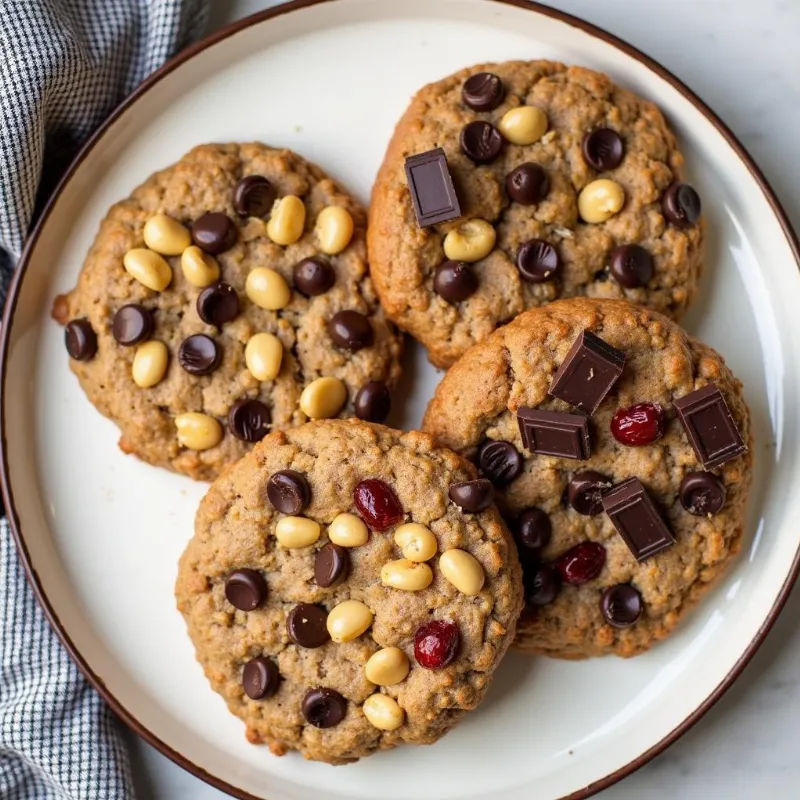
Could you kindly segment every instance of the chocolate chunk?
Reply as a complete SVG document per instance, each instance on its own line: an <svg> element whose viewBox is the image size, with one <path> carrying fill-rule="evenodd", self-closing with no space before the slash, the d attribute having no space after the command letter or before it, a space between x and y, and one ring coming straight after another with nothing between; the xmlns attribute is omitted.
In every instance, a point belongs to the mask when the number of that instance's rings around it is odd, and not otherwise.
<svg viewBox="0 0 800 800"><path fill-rule="evenodd" d="M225 596L229 603L239 610L251 611L258 607L266 597L267 591L266 583L262 574L252 569L244 568L232 572L228 577L225 584Z"/></svg>
<svg viewBox="0 0 800 800"><path fill-rule="evenodd" d="M458 218L461 214L460 206L443 148L437 148L421 154L408 157L405 161L405 170L410 194L419 226L424 227Z"/></svg>
<svg viewBox="0 0 800 800"><path fill-rule="evenodd" d="M471 76L464 82L462 90L462 97L465 104L474 110L484 112L493 110L501 104L505 95L505 91L501 78L495 74L488 72L480 72Z"/></svg>
<svg viewBox="0 0 800 800"><path fill-rule="evenodd" d="M280 675L277 667L271 659L262 656L251 659L244 665L242 677L242 684L245 692L250 698L255 700L268 698L275 694L278 688L280 680Z"/></svg>
<svg viewBox="0 0 800 800"><path fill-rule="evenodd" d="M558 278L561 271L561 265L559 256L555 247L547 241L540 239L532 239L527 241L519 248L516 260L516 265L523 280L532 283L542 283Z"/></svg>
<svg viewBox="0 0 800 800"><path fill-rule="evenodd" d="M328 541L317 553L315 560L315 581L320 588L329 588L337 585L345 579L349 571L350 562L346 548Z"/></svg>
<svg viewBox="0 0 800 800"><path fill-rule="evenodd" d="M184 340L179 348L178 359L184 370L193 375L208 375L218 367L221 360L221 351L214 340L209 336L202 334L195 334Z"/></svg>
<svg viewBox="0 0 800 800"><path fill-rule="evenodd" d="M639 479L633 476L602 496L603 507L614 526L638 561L643 561L673 545L675 539L663 520L659 511Z"/></svg>
<svg viewBox="0 0 800 800"><path fill-rule="evenodd" d="M602 594L600 602L600 609L606 621L615 628L626 628L636 623L642 615L643 609L643 603L640 593L629 584L619 584L607 588Z"/></svg>
<svg viewBox="0 0 800 800"><path fill-rule="evenodd" d="M536 565L525 576L525 596L527 603L536 606L543 606L552 603L558 594L561 584L560 577L554 569L546 565Z"/></svg>
<svg viewBox="0 0 800 800"><path fill-rule="evenodd" d="M703 468L707 470L714 468L746 452L747 448L738 430L722 393L715 384L710 384L674 401L674 407L699 460Z"/></svg>
<svg viewBox="0 0 800 800"><path fill-rule="evenodd" d="M304 259L293 267L293 281L296 289L308 297L321 295L328 291L335 283L336 275L329 262L317 256Z"/></svg>
<svg viewBox="0 0 800 800"><path fill-rule="evenodd" d="M629 244L616 247L610 254L610 273L623 288L633 289L645 286L653 275L653 259L649 252L639 245Z"/></svg>
<svg viewBox="0 0 800 800"><path fill-rule="evenodd" d="M537 554L550 543L552 532L552 525L548 514L538 508L533 507L525 510L521 513L516 523L516 540L520 545L528 550L536 551Z"/></svg>
<svg viewBox="0 0 800 800"><path fill-rule="evenodd" d="M347 702L340 693L333 689L321 687L307 692L302 702L302 712L308 723L318 728L328 728L333 727L340 723L345 717L347 708Z"/></svg>
<svg viewBox="0 0 800 800"><path fill-rule="evenodd" d="M149 339L154 331L154 321L152 313L147 309L138 305L130 304L121 307L115 314L112 324L112 333L116 341L122 346L131 346L139 344Z"/></svg>
<svg viewBox="0 0 800 800"><path fill-rule="evenodd" d="M196 306L198 314L203 321L218 328L236 318L239 313L239 299L235 290L228 283L220 282L205 288L198 296Z"/></svg>
<svg viewBox="0 0 800 800"><path fill-rule="evenodd" d="M549 390L549 395L563 400L591 416L614 385L622 373L625 361L625 354L609 345L593 333L584 330L576 339L556 374Z"/></svg>
<svg viewBox="0 0 800 800"><path fill-rule="evenodd" d="M680 503L690 513L697 516L713 515L719 512L725 504L727 492L725 487L721 480L712 473L704 472L690 472L682 479L679 490Z"/></svg>
<svg viewBox="0 0 800 800"><path fill-rule="evenodd" d="M87 361L94 357L97 351L97 337L88 319L82 318L69 321L65 328L65 345L69 355L73 359L79 361Z"/></svg>
<svg viewBox="0 0 800 800"><path fill-rule="evenodd" d="M311 491L307 480L303 474L293 470L283 470L272 474L267 483L267 495L270 502L275 509L286 515L295 516L301 513L311 500Z"/></svg>
<svg viewBox="0 0 800 800"><path fill-rule="evenodd" d="M235 223L228 215L222 212L207 212L198 218L192 225L192 242L205 252L213 255L217 255L229 249L236 243L238 235Z"/></svg>
<svg viewBox="0 0 800 800"><path fill-rule="evenodd" d="M270 212L276 198L276 190L268 179L259 175L248 175L240 180L235 186L233 196L233 206L239 215L245 217L266 217Z"/></svg>
<svg viewBox="0 0 800 800"><path fill-rule="evenodd" d="M305 603L300 603L288 613L286 624L288 635L299 646L310 649L317 648L328 642L330 638L327 628L327 613L321 606Z"/></svg>
<svg viewBox="0 0 800 800"><path fill-rule="evenodd" d="M518 422L524 446L533 453L583 460L589 458L591 451L588 420L586 416L561 412L545 411L521 406L517 413Z"/></svg>
<svg viewBox="0 0 800 800"><path fill-rule="evenodd" d="M540 165L530 162L526 162L517 167L507 175L505 184L507 193L511 200L523 205L533 205L543 200L549 191L549 179L546 172Z"/></svg>
<svg viewBox="0 0 800 800"><path fill-rule="evenodd" d="M478 455L478 466L482 473L497 487L502 487L508 485L522 472L523 466L522 456L510 442L498 440L496 441L487 441L481 448Z"/></svg>
<svg viewBox="0 0 800 800"><path fill-rule="evenodd" d="M599 171L606 171L616 168L622 162L624 155L624 144L622 138L613 130L609 128L599 128L586 134L582 141L582 151L584 159L590 166Z"/></svg>
<svg viewBox="0 0 800 800"><path fill-rule="evenodd" d="M374 335L372 327L367 317L355 310L345 310L336 313L329 321L328 328L330 336L338 346L353 352L363 349L372 345L374 340Z"/></svg>
<svg viewBox="0 0 800 800"><path fill-rule="evenodd" d="M592 516L602 513L603 509L602 500L603 493L612 487L612 483L608 477L596 471L588 470L574 474L570 480L567 491L569 503L575 511L586 516Z"/></svg>
<svg viewBox="0 0 800 800"><path fill-rule="evenodd" d="M474 294L478 287L478 280L469 264L457 261L447 260L436 268L434 276L434 291L447 302L451 304L465 300Z"/></svg>
<svg viewBox="0 0 800 800"><path fill-rule="evenodd" d="M698 222L701 214L701 202L699 196L695 190L687 184L673 183L664 193L661 199L662 211L667 220L680 227L685 228L691 227Z"/></svg>
<svg viewBox="0 0 800 800"><path fill-rule="evenodd" d="M469 481L451 484L448 493L451 500L463 510L470 513L478 513L489 507L494 502L494 489L492 483L486 479L478 479Z"/></svg>
<svg viewBox="0 0 800 800"><path fill-rule="evenodd" d="M491 124L484 121L476 120L465 125L461 132L460 141L462 152L475 163L482 164L491 162L499 155L503 147L504 139L498 130Z"/></svg>
<svg viewBox="0 0 800 800"><path fill-rule="evenodd" d="M228 415L228 426L232 434L240 440L248 442L258 442L267 435L271 418L269 410L265 404L255 399L244 398L236 402L231 408Z"/></svg>
<svg viewBox="0 0 800 800"><path fill-rule="evenodd" d="M391 411L391 397L388 389L382 381L371 381L360 388L355 396L354 405L355 414L357 418L366 421L378 423L383 423Z"/></svg>

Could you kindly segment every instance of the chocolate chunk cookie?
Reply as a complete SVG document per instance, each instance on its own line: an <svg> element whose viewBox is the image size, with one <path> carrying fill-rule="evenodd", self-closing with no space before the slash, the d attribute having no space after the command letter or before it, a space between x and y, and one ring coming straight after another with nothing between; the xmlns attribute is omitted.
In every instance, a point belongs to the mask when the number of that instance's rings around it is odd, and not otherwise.
<svg viewBox="0 0 800 800"><path fill-rule="evenodd" d="M521 650L568 658L610 654L634 656L669 634L720 575L741 545L753 460L749 415L739 382L714 350L696 341L661 314L623 301L573 298L528 311L469 350L446 374L427 410L423 427L443 444L472 459L498 492L497 501L517 540L526 583L526 607L519 624L516 645Z"/></svg>
<svg viewBox="0 0 800 800"><path fill-rule="evenodd" d="M66 326L66 343L72 367L92 403L121 427L120 448L147 461L199 479L212 480L226 465L238 459L272 429L282 429L311 419L364 414L380 422L389 411L389 391L400 375L401 339L379 306L366 261L364 209L317 167L290 151L254 144L202 145L151 178L108 213L86 260L76 289L55 301L54 316ZM381 400L367 402L361 393L366 386L369 397Z"/></svg>
<svg viewBox="0 0 800 800"><path fill-rule="evenodd" d="M194 535L180 562L175 596L210 684L245 723L250 742L266 743L276 755L293 749L314 760L341 764L402 743L433 743L482 700L495 668L512 640L522 604L522 580L515 547L492 501L492 486L477 477L472 465L448 450L436 448L428 434L402 433L356 420L326 420L271 434L214 483L198 509Z"/></svg>
<svg viewBox="0 0 800 800"><path fill-rule="evenodd" d="M701 269L703 234L699 195L682 178L683 157L661 113L654 105L615 85L606 75L543 60L474 66L423 88L400 120L373 189L367 242L376 287L388 315L427 347L432 362L446 368L471 346L526 309L571 296L626 298L679 319L694 297Z"/></svg>

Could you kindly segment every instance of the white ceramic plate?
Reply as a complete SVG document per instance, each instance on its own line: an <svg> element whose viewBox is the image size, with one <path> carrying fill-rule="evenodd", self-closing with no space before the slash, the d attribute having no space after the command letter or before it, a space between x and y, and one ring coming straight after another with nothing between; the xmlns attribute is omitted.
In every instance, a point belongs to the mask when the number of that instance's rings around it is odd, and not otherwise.
<svg viewBox="0 0 800 800"><path fill-rule="evenodd" d="M82 154L32 237L4 323L2 400L6 500L34 584L45 607L76 659L126 720L168 755L229 792L281 800L327 797L438 800L457 797L550 798L591 793L632 770L684 731L734 679L770 627L796 574L800 537L798 492L798 376L800 372L800 282L797 247L775 200L743 150L694 96L656 65L616 40L553 11L484 0L338 0L269 14L223 34L164 70L130 101ZM198 142L257 139L295 148L343 181L365 201L392 127L419 85L482 60L552 57L597 68L660 104L677 129L709 220L710 244L702 297L686 323L691 331L721 350L744 382L755 423L757 471L744 551L723 582L675 636L639 659L566 663L511 655L502 665L485 705L436 746L386 752L344 769L305 763L293 754L281 759L245 742L243 728L206 684L174 605L172 591L177 559L186 542L204 486L141 464L117 450L117 429L92 409L68 369L62 331L48 316L53 297L71 287L106 208ZM417 424L439 377L414 350L405 376L406 426Z"/></svg>

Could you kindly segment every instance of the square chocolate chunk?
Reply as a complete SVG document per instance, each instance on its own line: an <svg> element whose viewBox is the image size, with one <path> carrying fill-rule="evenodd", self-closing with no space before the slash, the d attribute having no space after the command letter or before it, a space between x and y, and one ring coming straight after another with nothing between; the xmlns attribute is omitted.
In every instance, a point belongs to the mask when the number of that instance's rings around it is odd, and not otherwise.
<svg viewBox="0 0 800 800"><path fill-rule="evenodd" d="M603 507L612 523L627 545L636 559L641 562L666 549L675 543L675 538L668 528L655 504L638 478L633 477L618 485L609 492L602 496Z"/></svg>
<svg viewBox="0 0 800 800"><path fill-rule="evenodd" d="M433 150L406 158L405 163L405 170L415 212L420 227L424 227L458 218L461 214L460 206L443 148L438 148Z"/></svg>
<svg viewBox="0 0 800 800"><path fill-rule="evenodd" d="M746 452L747 448L738 430L722 393L715 384L710 384L675 401L674 405L680 420L703 468L707 470L714 468Z"/></svg>
<svg viewBox="0 0 800 800"><path fill-rule="evenodd" d="M517 412L518 422L524 445L531 452L547 455L584 460L588 458L591 453L588 420L586 416L560 412L542 411L522 406Z"/></svg>
<svg viewBox="0 0 800 800"><path fill-rule="evenodd" d="M561 399L590 415L595 411L622 373L625 361L625 353L611 346L589 331L584 330L577 338L553 379L549 392L551 396Z"/></svg>

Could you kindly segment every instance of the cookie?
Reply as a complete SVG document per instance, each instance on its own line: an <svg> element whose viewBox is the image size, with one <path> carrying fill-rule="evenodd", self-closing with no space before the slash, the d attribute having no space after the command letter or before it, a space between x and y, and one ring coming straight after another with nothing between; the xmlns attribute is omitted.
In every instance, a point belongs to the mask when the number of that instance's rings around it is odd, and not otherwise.
<svg viewBox="0 0 800 800"><path fill-rule="evenodd" d="M668 635L722 573L741 546L753 461L749 414L739 382L716 351L696 341L661 314L622 301L573 298L528 311L469 350L445 376L427 410L423 427L441 443L476 461L484 477L495 482L499 504L517 541L526 581L526 608L519 623L516 647L525 651L569 658L614 654L633 657Z"/></svg>
<svg viewBox="0 0 800 800"><path fill-rule="evenodd" d="M678 319L696 294L702 259L703 230L698 193L682 181L683 156L659 109L594 71L546 61L512 62L471 67L421 89L397 126L373 189L367 244L376 287L389 317L425 345L434 364L448 367L471 346L526 309L566 297L627 298Z"/></svg>
<svg viewBox="0 0 800 800"><path fill-rule="evenodd" d="M148 462L199 479L211 480L273 429L283 429L313 418L358 416L381 422L390 409L389 391L399 378L402 341L378 304L366 260L364 208L319 169L291 151L254 143L197 146L176 164L153 175L127 199L111 208L87 257L76 289L55 301L54 317L66 325L66 342L72 368L91 402L121 428L120 448Z"/></svg>
<svg viewBox="0 0 800 800"><path fill-rule="evenodd" d="M522 603L521 573L513 542L494 505L490 482L476 479L473 466L419 432L403 433L357 420L328 420L270 434L212 486L198 509L194 535L180 562L175 594L198 656L213 689L222 695L231 711L245 722L248 741L267 744L276 755L295 749L310 759L342 764L403 743L424 744L436 741L482 700L493 672L511 642Z"/></svg>

